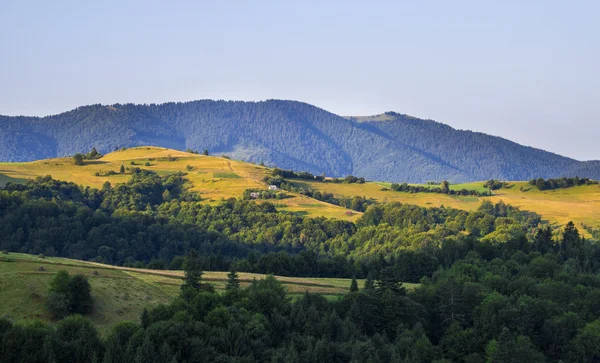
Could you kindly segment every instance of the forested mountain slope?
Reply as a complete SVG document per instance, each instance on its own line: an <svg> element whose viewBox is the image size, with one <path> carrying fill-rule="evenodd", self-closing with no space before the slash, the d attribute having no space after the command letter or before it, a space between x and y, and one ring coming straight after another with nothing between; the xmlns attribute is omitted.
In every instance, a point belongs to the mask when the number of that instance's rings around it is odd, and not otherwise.
<svg viewBox="0 0 600 363"><path fill-rule="evenodd" d="M446 125L389 112L375 117L345 118L302 102L273 100L260 102L224 101L203 100L190 102L143 105L126 104L84 106L62 114L45 117L18 117L0 116L0 161L24 161L72 154L89 150L94 145L102 154L121 146L155 145L178 149L208 150L214 154L226 154L239 159L332 176L359 175L371 180L419 182L447 179L454 182L480 180L492 178L518 180L542 177L546 178L577 174L582 177L600 178L600 162L581 162L537 149L523 146L504 139L474 132L456 130Z"/></svg>

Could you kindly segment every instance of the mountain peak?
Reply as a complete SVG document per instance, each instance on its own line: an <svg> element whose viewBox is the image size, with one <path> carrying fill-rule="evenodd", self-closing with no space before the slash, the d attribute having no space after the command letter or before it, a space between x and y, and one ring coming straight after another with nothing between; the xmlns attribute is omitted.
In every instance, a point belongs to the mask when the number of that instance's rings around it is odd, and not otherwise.
<svg viewBox="0 0 600 363"><path fill-rule="evenodd" d="M65 113L41 118L0 116L0 161L23 161L69 155L96 147L99 152L105 153L124 146L152 145L180 150L190 149L199 150L207 149L214 154L224 154L252 162L336 176L357 175L372 180L407 182L423 182L429 180L469 181L490 179L519 180L541 177L575 176L600 179L600 162L582 162L485 134L453 129L448 125L391 111L377 115L342 117L307 103L290 100L271 99L256 102L209 100L140 105L131 104L95 105L83 106Z"/></svg>

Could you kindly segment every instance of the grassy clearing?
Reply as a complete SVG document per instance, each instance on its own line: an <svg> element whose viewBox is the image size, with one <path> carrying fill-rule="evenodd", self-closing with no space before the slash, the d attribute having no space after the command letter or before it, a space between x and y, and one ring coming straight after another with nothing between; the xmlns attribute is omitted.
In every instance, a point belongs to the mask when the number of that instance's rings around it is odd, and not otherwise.
<svg viewBox="0 0 600 363"><path fill-rule="evenodd" d="M183 271L152 270L121 267L63 258L49 257L42 258L37 256L17 253L11 253L7 255L0 255L0 316L6 316L18 322L23 322L35 319L51 321L50 317L45 310L44 303L51 280L58 271L65 270L72 274L83 274L88 278L92 287L92 292L95 302L94 309L89 318L98 326L102 328L123 320L137 320L144 308L168 302L178 295L183 275ZM338 278L305 278L276 276L285 286L293 299L307 292L318 293L329 299L337 299L347 293L351 280ZM203 279L213 284L218 291L224 291L228 272L205 272ZM239 273L241 286L246 286L254 280L265 278L264 274ZM409 289L414 289L418 284L404 284ZM359 286L364 286L364 280L358 280Z"/></svg>

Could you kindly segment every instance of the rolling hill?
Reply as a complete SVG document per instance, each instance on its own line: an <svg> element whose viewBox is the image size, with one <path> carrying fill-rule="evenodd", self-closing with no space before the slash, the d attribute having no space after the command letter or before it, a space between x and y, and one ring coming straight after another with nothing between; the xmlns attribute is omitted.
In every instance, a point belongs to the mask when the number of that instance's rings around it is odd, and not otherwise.
<svg viewBox="0 0 600 363"><path fill-rule="evenodd" d="M179 294L184 271L153 270L122 267L55 257L44 257L18 253L0 254L0 287L3 292L0 296L0 316L8 317L17 322L25 322L34 319L45 321L52 321L43 304L52 279L58 271L64 270L72 274L81 274L87 277L90 282L95 303L90 318L98 327L107 327L124 320L138 320L143 309L170 302ZM304 278L276 276L284 285L292 298L307 291L322 294L327 297L333 298L344 295L350 285L351 279L335 278ZM224 290L228 272L205 272L202 279L213 284L218 291ZM241 286L246 286L254 279L262 279L266 275L250 273L239 273ZM416 284L406 283L407 288L415 288Z"/></svg>
<svg viewBox="0 0 600 363"><path fill-rule="evenodd" d="M577 175L581 177L600 178L600 162L582 162L541 150L523 146L501 138L474 132L457 130L443 124L391 112L370 117L342 117L308 104L294 101L269 100L262 102L221 101L204 100L191 102L142 105L126 104L84 106L58 115L44 117L0 116L0 161L28 161L65 156L89 150L94 146L102 153L113 151L115 147L149 145L178 149L208 150L213 154L226 154L236 159L339 177L351 174L361 176L370 180L420 182L445 179L454 182L475 181L493 178L505 180L522 180Z"/></svg>
<svg viewBox="0 0 600 363"><path fill-rule="evenodd" d="M270 175L270 168L241 161L220 157L199 155L175 150L148 146L132 148L110 153L98 160L88 161L82 166L75 166L72 158L58 158L20 163L5 162L0 164L0 186L7 182L20 182L40 176L50 175L56 179L74 182L78 184L99 188L107 181L114 185L125 182L131 177L127 174L104 175L111 171L118 172L121 165L151 170L161 174L184 172L190 190L200 193L203 203L218 204L224 199L241 197L246 189L268 189L263 177ZM379 182L369 182L362 184L330 183L299 179L290 179L294 185L332 194L336 197L347 197L362 196L376 203L397 202L425 207L438 207L442 205L463 210L475 210L486 199L495 203L500 201L541 215L543 219L559 228L572 220L579 226L600 229L600 185L588 185L562 189L539 191L524 181L510 182L509 187L496 190L491 197L462 196L433 193L411 193L389 190L389 183ZM353 211L349 214L346 208L324 202L296 193L286 192L291 197L279 200L272 200L280 211L287 211L314 217L334 218L340 220L356 221L363 213ZM453 184L450 188L485 191L482 181L462 184Z"/></svg>
<svg viewBox="0 0 600 363"><path fill-rule="evenodd" d="M107 180L113 185L128 181L131 175L117 173L121 165L151 170L163 174L185 172L191 191L199 192L204 202L214 204L231 197L240 198L245 190L254 188L267 189L267 184L262 180L269 172L268 168L241 161L219 157L199 155L170 149L151 147L137 147L110 153L98 160L88 161L82 166L75 166L72 158L58 158L19 163L5 162L0 164L0 186L9 181L18 182L40 176L50 175L54 178L100 189ZM276 201L279 209L309 215L348 220L356 220L362 213L356 212L346 215L347 209L293 193L288 193L292 197ZM112 175L107 175L111 171L116 173Z"/></svg>

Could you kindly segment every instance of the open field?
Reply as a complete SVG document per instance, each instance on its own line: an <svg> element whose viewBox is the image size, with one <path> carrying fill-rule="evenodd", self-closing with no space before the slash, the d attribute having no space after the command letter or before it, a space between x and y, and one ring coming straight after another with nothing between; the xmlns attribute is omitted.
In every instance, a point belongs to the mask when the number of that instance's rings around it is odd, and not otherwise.
<svg viewBox="0 0 600 363"><path fill-rule="evenodd" d="M65 270L72 274L83 274L89 279L95 303L93 313L89 316L95 324L102 328L123 320L137 320L144 308L171 301L178 294L183 275L183 271L152 270L121 267L62 258L50 257L43 258L27 254L11 253L7 255L0 255L0 316L6 316L16 321L24 321L35 319L50 321L50 317L45 310L44 303L51 280L58 271ZM350 285L350 279L332 278L301 278L276 276L286 287L292 298L306 292L319 293L328 298L335 298L345 295ZM212 283L219 292L224 289L227 278L227 272L205 272L203 280ZM249 273L239 273L241 285L246 286L255 279L262 279L266 275ZM415 288L417 284L404 284L409 289ZM359 280L359 286L363 286L364 280Z"/></svg>
<svg viewBox="0 0 600 363"><path fill-rule="evenodd" d="M57 158L24 163L0 163L0 185L12 179L32 179L38 176L50 175L56 179L99 188L107 181L114 185L128 181L130 177L128 173L105 176L96 176L96 173L104 174L110 171L118 173L121 165L127 168L137 167L154 171L162 175L181 171L187 173L185 177L190 183L190 190L200 193L203 202L214 204L224 199L241 197L246 189L267 189L267 185L262 181L268 172L267 168L253 164L220 157L199 155L170 149L151 147L136 147L108 154L98 160L88 161L82 166L76 166L71 158ZM312 216L319 216L347 220L355 220L362 214L357 212L350 216L346 215L346 209L341 207L317 201L311 198L287 192L293 197L277 201L280 210Z"/></svg>
<svg viewBox="0 0 600 363"><path fill-rule="evenodd" d="M294 180L295 185L312 188L319 191L331 193L338 197L358 195L373 199L377 202L398 202L428 207L438 207L442 205L465 210L472 210L477 209L483 200L489 200L495 203L502 201L507 204L540 214L542 218L554 226L559 227L572 220L579 227L583 225L595 228L600 228L600 185L590 185L561 189L541 191L525 182L509 182L508 188L503 188L494 191L494 195L490 197L472 197L452 196L435 193L414 193L398 192L391 190L382 190L382 187L389 187L389 183L380 183L368 182L364 184L338 184L299 180ZM458 189L483 190L483 182L477 182L450 186Z"/></svg>

